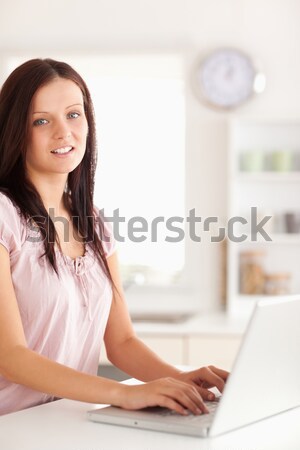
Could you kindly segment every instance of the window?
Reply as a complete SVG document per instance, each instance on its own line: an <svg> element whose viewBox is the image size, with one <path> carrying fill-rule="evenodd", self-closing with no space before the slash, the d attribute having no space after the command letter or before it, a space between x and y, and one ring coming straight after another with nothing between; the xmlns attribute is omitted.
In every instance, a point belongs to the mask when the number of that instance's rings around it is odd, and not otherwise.
<svg viewBox="0 0 300 450"><path fill-rule="evenodd" d="M110 57L101 63L105 66L105 73L93 75L86 73L85 77L91 90L94 102L97 124L99 148L99 161L95 189L95 202L103 208L105 216L113 217L114 212L126 221L114 223L114 228L118 224L118 234L125 242L118 242L118 250L125 285L134 282L140 284L168 284L177 280L184 265L184 242L166 242L165 237L174 235L166 229L166 221L173 216L184 217L184 156L185 120L183 80L178 73L168 75L163 71L167 61L160 57L136 57L127 58L123 57ZM156 73L147 73L150 64L156 67ZM133 233L138 227L143 231Z"/></svg>

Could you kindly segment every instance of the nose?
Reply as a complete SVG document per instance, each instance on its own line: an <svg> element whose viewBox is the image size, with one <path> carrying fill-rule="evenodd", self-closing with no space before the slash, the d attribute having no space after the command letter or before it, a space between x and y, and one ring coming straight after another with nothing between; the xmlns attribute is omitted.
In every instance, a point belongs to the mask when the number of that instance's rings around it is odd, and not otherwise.
<svg viewBox="0 0 300 450"><path fill-rule="evenodd" d="M60 120L56 122L54 130L54 138L57 139L62 139L64 140L70 138L71 136L70 127L69 129L68 123L62 120Z"/></svg>

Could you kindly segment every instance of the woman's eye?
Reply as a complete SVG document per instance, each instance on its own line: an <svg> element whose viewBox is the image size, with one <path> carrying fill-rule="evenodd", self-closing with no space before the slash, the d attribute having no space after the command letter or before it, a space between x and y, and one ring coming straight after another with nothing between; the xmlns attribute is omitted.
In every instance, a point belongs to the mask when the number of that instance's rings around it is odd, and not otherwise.
<svg viewBox="0 0 300 450"><path fill-rule="evenodd" d="M80 115L80 114L76 112L72 112L68 114L68 117L74 119L79 117Z"/></svg>
<svg viewBox="0 0 300 450"><path fill-rule="evenodd" d="M38 119L34 121L33 125L36 126L43 125L49 122L45 119Z"/></svg>

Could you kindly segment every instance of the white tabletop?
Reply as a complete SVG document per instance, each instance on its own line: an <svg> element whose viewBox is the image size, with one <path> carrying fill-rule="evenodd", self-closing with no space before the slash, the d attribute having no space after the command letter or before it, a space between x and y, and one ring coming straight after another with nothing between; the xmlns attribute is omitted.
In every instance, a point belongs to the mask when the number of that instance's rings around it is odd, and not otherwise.
<svg viewBox="0 0 300 450"><path fill-rule="evenodd" d="M300 407L216 438L207 439L170 434L101 424L88 421L86 417L86 411L98 406L69 400L59 400L54 402L0 417L0 450L142 450L267 450L300 450Z"/></svg>

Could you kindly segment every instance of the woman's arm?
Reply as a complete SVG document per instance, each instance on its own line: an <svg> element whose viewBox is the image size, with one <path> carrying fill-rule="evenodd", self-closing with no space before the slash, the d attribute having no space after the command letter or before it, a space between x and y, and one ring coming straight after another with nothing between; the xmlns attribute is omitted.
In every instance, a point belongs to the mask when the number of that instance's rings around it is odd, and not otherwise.
<svg viewBox="0 0 300 450"><path fill-rule="evenodd" d="M137 338L132 325L124 295L119 269L117 254L115 253L107 259L111 275L115 285L115 289L113 289L113 299L109 317L104 337L107 355L111 363L131 376L145 382L164 377L178 375L180 371L163 361L140 340Z"/></svg>
<svg viewBox="0 0 300 450"><path fill-rule="evenodd" d="M130 375L143 381L149 381L164 377L172 377L182 381L189 382L196 386L198 391L205 399L212 400L211 392L206 388L216 386L222 393L224 384L228 376L228 372L216 368L212 366L206 367L193 371L184 373L163 361L142 342L137 337L133 329L124 296L116 252L108 258L108 263L112 278L115 285L113 300L109 318L104 338L108 358L114 365Z"/></svg>

